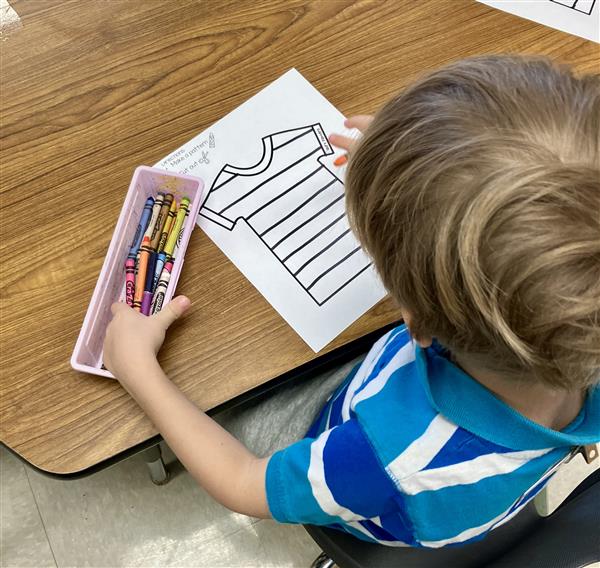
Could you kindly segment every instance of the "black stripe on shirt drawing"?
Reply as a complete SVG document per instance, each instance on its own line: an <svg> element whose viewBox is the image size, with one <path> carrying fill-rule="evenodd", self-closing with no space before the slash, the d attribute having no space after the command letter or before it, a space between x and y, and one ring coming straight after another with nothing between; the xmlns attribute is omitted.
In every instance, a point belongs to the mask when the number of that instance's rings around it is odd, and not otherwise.
<svg viewBox="0 0 600 568"><path fill-rule="evenodd" d="M322 164L320 159L333 153L321 125L315 124L276 132L262 138L263 155L254 166L240 167L225 164L213 181L199 215L227 230L232 230L239 221L246 223L260 241L317 304L322 305L365 271L371 264L350 230L345 212L343 182L337 175Z"/></svg>
<svg viewBox="0 0 600 568"><path fill-rule="evenodd" d="M280 225L307 204L314 199L334 183L335 183L335 180L331 180L328 184L321 188L316 192L309 196L308 199L303 202L290 212L265 230L259 235L262 239L266 234Z"/></svg>
<svg viewBox="0 0 600 568"><path fill-rule="evenodd" d="M305 135L310 133L310 130L307 130L276 147L270 147L267 145L267 141L271 142L271 136L262 138L263 144L263 155L259 161L259 166L267 157L268 161L266 167L268 168L272 159L272 150L276 150L292 142ZM210 191L215 191L225 185L235 177L235 174L244 175L253 175L247 171L255 169L257 165L244 168L245 167L235 167L227 165L222 169L222 173L230 173L234 174L217 185L213 184ZM289 132L293 132L297 129L291 129L293 130L282 131L278 134L283 134ZM230 169L235 170L234 172L230 172Z"/></svg>
<svg viewBox="0 0 600 568"><path fill-rule="evenodd" d="M296 276L305 268L310 265L313 260L319 256L324 253L350 232L350 229L346 229L346 230L332 240L332 241L302 264L293 274ZM310 286L307 288L310 289Z"/></svg>
<svg viewBox="0 0 600 568"><path fill-rule="evenodd" d="M299 181L293 185L277 195L254 211L249 215L245 218L248 220L253 217L278 200L285 196L285 195L316 174L324 166L319 166Z"/></svg>
<svg viewBox="0 0 600 568"><path fill-rule="evenodd" d="M595 4L596 0L550 0L553 2L587 15L591 15Z"/></svg>
<svg viewBox="0 0 600 568"><path fill-rule="evenodd" d="M318 152L318 149L315 149L310 152L285 168L279 171L270 177L265 180L255 187L228 205L219 213L222 214L227 210L234 206L245 199L253 193L259 190L265 185L290 170L296 166L301 165L305 160ZM319 166L318 170L323 166Z"/></svg>
<svg viewBox="0 0 600 568"><path fill-rule="evenodd" d="M314 219L318 217L325 212L338 203L343 197L343 195L337 197L332 201L316 213L305 222L298 225L291 231L269 248L274 250L292 236L299 231ZM287 260L299 250L304 247L326 230L339 221L345 218L345 213L343 213L335 218L330 224L326 226L310 238L302 241L302 243L298 249L296 249L282 259L283 263Z"/></svg>

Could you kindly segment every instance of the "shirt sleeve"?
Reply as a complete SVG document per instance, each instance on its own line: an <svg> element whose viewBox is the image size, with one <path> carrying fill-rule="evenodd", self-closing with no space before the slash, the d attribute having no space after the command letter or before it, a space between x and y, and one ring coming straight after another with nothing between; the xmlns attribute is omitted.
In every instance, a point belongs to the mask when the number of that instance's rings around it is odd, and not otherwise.
<svg viewBox="0 0 600 568"><path fill-rule="evenodd" d="M364 520L382 515L397 507L396 489L380 464L369 441L357 421L353 419L320 434L317 438L306 438L274 454L269 460L266 477L266 491L269 508L274 519L283 523L302 523L323 525Z"/></svg>

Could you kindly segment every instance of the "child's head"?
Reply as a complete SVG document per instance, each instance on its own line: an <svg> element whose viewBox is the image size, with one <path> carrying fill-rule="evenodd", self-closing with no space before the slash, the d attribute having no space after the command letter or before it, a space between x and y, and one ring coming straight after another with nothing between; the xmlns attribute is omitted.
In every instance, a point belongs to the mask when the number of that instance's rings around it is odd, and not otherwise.
<svg viewBox="0 0 600 568"><path fill-rule="evenodd" d="M372 258L389 292L411 316L411 331L415 337L434 337L456 354L507 376L531 376L551 386L574 389L600 382L600 76L575 77L571 71L543 59L491 56L463 60L433 73L386 104L366 132L350 162L347 179L347 205L354 228Z"/></svg>

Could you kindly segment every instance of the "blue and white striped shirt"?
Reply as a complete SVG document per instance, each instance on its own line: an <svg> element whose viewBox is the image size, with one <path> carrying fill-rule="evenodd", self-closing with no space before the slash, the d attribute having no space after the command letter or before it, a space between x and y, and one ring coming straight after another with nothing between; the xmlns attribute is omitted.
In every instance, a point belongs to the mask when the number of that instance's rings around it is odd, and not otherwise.
<svg viewBox="0 0 600 568"><path fill-rule="evenodd" d="M280 522L326 525L341 529L363 539L393 546L439 547L481 539L493 529L512 519L542 488L558 467L570 456L573 447L600 441L600 399L598 386L591 391L579 416L561 432L545 428L519 414L453 364L439 344L423 350L412 341L406 327L402 325L381 338L332 396L304 439L274 454L268 464L266 480L267 499L272 516Z"/></svg>

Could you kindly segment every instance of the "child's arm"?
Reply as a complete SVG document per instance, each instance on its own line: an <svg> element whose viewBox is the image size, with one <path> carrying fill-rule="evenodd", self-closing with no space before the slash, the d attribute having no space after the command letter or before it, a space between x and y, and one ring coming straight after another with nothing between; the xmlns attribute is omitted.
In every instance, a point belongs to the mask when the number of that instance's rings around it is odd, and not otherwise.
<svg viewBox="0 0 600 568"><path fill-rule="evenodd" d="M112 309L114 316L107 330L104 348L104 363L142 408L189 472L210 495L229 509L255 517L266 518L271 517L267 504L265 485L266 468L269 458L258 459L237 440L188 400L175 385L171 383L158 364L156 355L163 341L167 329L189 306L189 299L180 296L163 308L162 312L150 317L144 316L124 304L114 304Z"/></svg>
<svg viewBox="0 0 600 568"><path fill-rule="evenodd" d="M114 304L112 308L114 317L107 330L104 346L104 363L145 412L192 476L214 498L225 506L240 513L263 518L271 517L267 503L265 483L268 458L258 459L237 440L201 411L183 395L179 389L169 381L157 362L156 355L164 340L166 329L189 308L189 299L180 296L163 308L162 312L150 317L144 316L123 304ZM363 131L374 118L364 114L348 118L343 125ZM350 152L355 140L334 133L330 138L332 144Z"/></svg>

